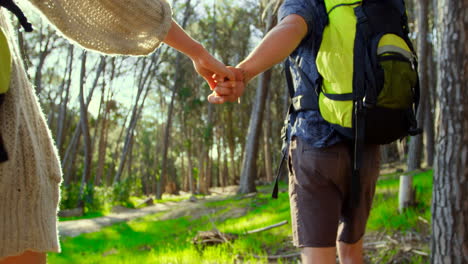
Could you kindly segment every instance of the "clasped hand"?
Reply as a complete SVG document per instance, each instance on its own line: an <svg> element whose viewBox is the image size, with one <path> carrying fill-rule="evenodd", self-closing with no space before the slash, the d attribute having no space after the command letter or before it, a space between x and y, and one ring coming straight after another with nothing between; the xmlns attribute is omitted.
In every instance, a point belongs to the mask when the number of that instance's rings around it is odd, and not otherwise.
<svg viewBox="0 0 468 264"><path fill-rule="evenodd" d="M194 52L194 55L190 57L193 61L194 67L198 74L204 78L213 92L208 97L208 102L215 104L222 104L226 102L236 102L241 95L243 94L246 82L244 71L238 68L228 66L227 67L221 62L216 59L201 46L199 52Z"/></svg>
<svg viewBox="0 0 468 264"><path fill-rule="evenodd" d="M222 104L228 102L235 102L239 100L243 93L246 85L246 81L244 73L241 69L229 66L226 68L234 74L235 80L230 80L227 78L223 78L218 75L213 75L214 82L216 83L212 93L208 97L208 101L213 104Z"/></svg>

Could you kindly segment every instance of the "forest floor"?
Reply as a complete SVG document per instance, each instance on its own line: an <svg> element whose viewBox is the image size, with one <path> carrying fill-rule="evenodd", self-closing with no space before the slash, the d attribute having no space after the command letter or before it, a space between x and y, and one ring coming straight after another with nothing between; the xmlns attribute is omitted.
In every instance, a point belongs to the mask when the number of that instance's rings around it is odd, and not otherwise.
<svg viewBox="0 0 468 264"><path fill-rule="evenodd" d="M200 210L205 202L221 200L226 199L236 194L238 186L229 186L227 187L218 187L209 189L211 194L200 199L192 200L188 199L180 201L169 201L161 203L157 203L153 205L141 208L135 209L120 207L115 208L111 214L104 216L93 218L65 221L59 222L58 229L61 237L75 237L82 234L96 232L107 226L110 226L122 222L126 222L138 218L153 214L170 211L170 213L166 215L166 219L176 218L187 215L194 212L202 213L204 210Z"/></svg>
<svg viewBox="0 0 468 264"><path fill-rule="evenodd" d="M86 263L123 263L127 264L140 263L300 263L299 252L291 243L290 223L270 231L246 236L249 231L273 225L289 219L289 207L286 184L281 184L279 200L270 199L271 186L260 186L257 194L236 195L237 185L226 188L211 189L212 195L192 201L169 202L159 203L139 209L125 209L107 216L96 218L61 222L59 227L62 238L63 254L53 255L50 263L72 263L78 257L86 259ZM379 181L373 208L364 242L366 256L365 263L386 263L390 264L409 263L429 263L430 222L430 191L432 184L432 171L422 172L414 177L415 192L419 202L411 209L402 214L397 213L397 197L399 168L394 167L388 169ZM238 238L233 242L227 242L225 246L215 247L204 246L200 249L194 250L192 245L202 230L228 235L237 233ZM217 240L216 236L208 239Z"/></svg>

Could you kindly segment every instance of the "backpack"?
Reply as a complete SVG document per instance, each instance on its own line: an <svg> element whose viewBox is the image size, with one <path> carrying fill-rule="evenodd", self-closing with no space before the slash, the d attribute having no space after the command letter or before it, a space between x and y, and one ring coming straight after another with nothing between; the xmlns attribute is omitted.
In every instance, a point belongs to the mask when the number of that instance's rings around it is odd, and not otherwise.
<svg viewBox="0 0 468 264"><path fill-rule="evenodd" d="M12 59L7 39L2 29L0 28L0 88L0 106L3 104L4 98L9 89L10 82L11 76L12 63ZM22 25L26 32L32 32L32 27L30 23L29 23L24 15L17 5L11 0L0 0L0 7L4 7L6 8L18 17L21 25ZM8 155L4 145L3 140L0 133L0 163L4 162L8 160Z"/></svg>
<svg viewBox="0 0 468 264"><path fill-rule="evenodd" d="M353 168L351 186L351 198L354 204L358 204L359 185L359 171L361 167L364 144L387 144L405 137L419 134L423 131L417 127L416 114L419 102L419 85L417 57L409 37L409 29L404 0L364 0L357 2L353 0L314 0L319 10L316 16L313 36L316 43L312 45L318 73L318 80L310 80L301 69L298 62L291 58L287 59L285 63L286 78L292 101L288 116L296 112L308 110L318 110L323 118L339 133L350 140L350 146ZM308 89L304 94L295 94L290 69L294 68ZM291 124L287 121L283 133L283 138L289 138L286 135ZM277 185L272 196L277 198Z"/></svg>

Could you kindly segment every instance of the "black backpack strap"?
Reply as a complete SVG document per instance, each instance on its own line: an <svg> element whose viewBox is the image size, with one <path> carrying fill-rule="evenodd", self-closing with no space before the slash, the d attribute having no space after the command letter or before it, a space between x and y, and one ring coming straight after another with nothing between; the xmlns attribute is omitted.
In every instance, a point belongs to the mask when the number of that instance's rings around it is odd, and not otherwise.
<svg viewBox="0 0 468 264"><path fill-rule="evenodd" d="M360 203L360 194L361 190L360 185L360 172L362 165L362 157L364 149L365 127L365 111L363 99L366 95L366 91L369 86L374 86L371 89L376 87L375 78L372 74L372 66L370 63L369 51L367 49L367 45L371 32L369 21L365 13L362 5L354 8L357 21L357 28L356 32L354 56L355 58L354 65L355 69L362 69L358 71L354 71L353 84L354 103L353 112L353 132L352 141L350 149L351 153L352 175L350 187L350 197L349 202L352 207L359 207Z"/></svg>
<svg viewBox="0 0 468 264"><path fill-rule="evenodd" d="M279 189L279 181L281 177L281 172L285 161L288 155L289 144L286 144L286 146L283 150L282 158L281 158L279 167L276 174L274 186L272 193L272 198L277 200ZM294 95L294 86L290 66L290 62L288 57L284 63L284 68L286 79L288 92L291 99ZM287 142L289 141L287 131L289 124L290 115L294 110L293 106L294 105L290 104L286 117L285 122L282 133L282 138Z"/></svg>
<svg viewBox="0 0 468 264"><path fill-rule="evenodd" d="M33 30L32 26L28 21L26 17L19 7L12 1L14 0L0 0L0 6L1 6L7 9L15 15L18 19L21 25L27 33L28 32L32 32Z"/></svg>
<svg viewBox="0 0 468 264"><path fill-rule="evenodd" d="M277 199L278 198L279 186L279 181L281 177L281 172L284 165L286 159L288 155L288 148L286 148L283 152L279 168L278 168L275 180L274 187L272 193L272 197L273 199Z"/></svg>
<svg viewBox="0 0 468 264"><path fill-rule="evenodd" d="M0 135L0 163L2 163L8 161L8 154L5 148L1 134Z"/></svg>
<svg viewBox="0 0 468 264"><path fill-rule="evenodd" d="M4 145L4 143L0 132L0 163L2 163L8 161L8 155ZM0 94L0 107L3 103L5 94Z"/></svg>

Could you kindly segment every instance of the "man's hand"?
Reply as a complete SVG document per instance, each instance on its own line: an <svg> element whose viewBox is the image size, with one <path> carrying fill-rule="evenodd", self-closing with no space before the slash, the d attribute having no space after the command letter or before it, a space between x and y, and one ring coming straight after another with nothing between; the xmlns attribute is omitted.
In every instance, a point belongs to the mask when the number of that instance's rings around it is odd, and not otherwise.
<svg viewBox="0 0 468 264"><path fill-rule="evenodd" d="M230 80L217 75L214 76L217 85L214 90L213 93L208 96L208 102L215 104L222 104L226 102L235 102L241 97L244 92L246 84L245 82L244 75L243 71L240 69L228 66L228 68L235 76L235 80Z"/></svg>

